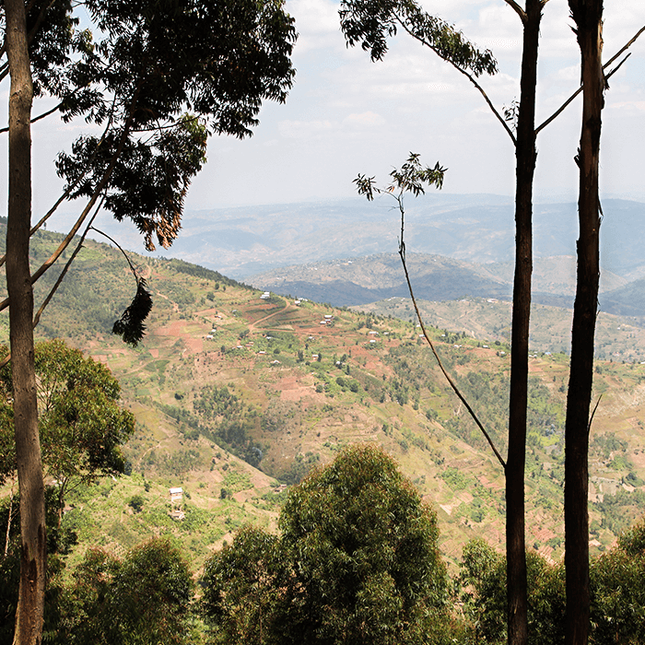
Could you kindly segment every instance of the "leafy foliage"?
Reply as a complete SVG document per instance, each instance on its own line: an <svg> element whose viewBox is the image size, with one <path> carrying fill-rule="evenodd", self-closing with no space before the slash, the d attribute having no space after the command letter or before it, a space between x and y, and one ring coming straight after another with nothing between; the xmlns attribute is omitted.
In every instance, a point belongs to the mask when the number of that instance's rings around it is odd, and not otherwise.
<svg viewBox="0 0 645 645"><path fill-rule="evenodd" d="M110 645L126 645L138 643L159 643L178 644L191 642L188 618L192 589L192 582L190 572L179 551L166 540L153 539L132 549L123 560L119 559L100 549L91 549L73 573L73 580L61 602L59 621L50 637L52 643L94 643Z"/></svg>
<svg viewBox="0 0 645 645"><path fill-rule="evenodd" d="M465 590L463 597L465 610L472 621L478 642L494 644L506 643L506 558L496 552L481 538L468 543L463 550L460 581ZM564 643L564 570L561 565L555 566L548 563L534 551L527 551L529 644L536 645L543 643Z"/></svg>
<svg viewBox="0 0 645 645"><path fill-rule="evenodd" d="M375 193L382 193L395 195L399 201L404 193L409 192L416 197L425 193L424 183L429 187L435 185L439 190L443 184L443 180L446 170L437 162L433 168L421 166L420 155L416 153L411 153L400 169L393 169L390 173L391 181L389 185L383 188L378 188L375 184L375 178L359 174L355 181L359 195L365 195L368 201L372 201Z"/></svg>
<svg viewBox="0 0 645 645"><path fill-rule="evenodd" d="M239 533L232 545L215 554L206 566L203 580L206 615L221 642L231 642L238 638L253 638L255 642L332 643L420 643L421 633L430 639L445 617L442 612L446 598L446 571L438 553L436 518L411 485L399 472L394 461L379 448L366 445L347 448L326 468L317 470L291 490L280 517L282 534L279 538L248 527Z"/></svg>
<svg viewBox="0 0 645 645"><path fill-rule="evenodd" d="M342 0L340 10L341 28L349 45L353 46L360 43L363 50L369 51L372 61L381 60L387 52L387 39L394 36L401 29L432 50L439 56L461 70L470 70L476 77L483 73L494 74L497 70L497 64L490 50L480 51L465 39L462 33L444 21L425 12L415 0Z"/></svg>
<svg viewBox="0 0 645 645"><path fill-rule="evenodd" d="M211 634L215 643L249 642L254 643L280 643L281 621L289 612L288 601L293 582L290 564L286 562L278 537L258 528L244 526L237 532L232 545L226 545L206 563L201 583L204 591L201 608L211 628Z"/></svg>
<svg viewBox="0 0 645 645"><path fill-rule="evenodd" d="M39 422L43 462L50 477L58 482L61 508L65 492L73 482L90 481L101 475L122 473L126 463L120 448L134 432L134 416L128 411L120 407L120 385L106 367L58 340L36 344L35 363L38 380ZM0 428L1 460L6 474L13 471L15 464L13 441L13 415L10 396L11 390L10 372L7 367L0 375L0 412L3 422ZM7 352L6 346L3 350L5 356Z"/></svg>
<svg viewBox="0 0 645 645"><path fill-rule="evenodd" d="M591 580L591 615L593 642L599 645L609 645L613 643L635 644L645 642L645 592L642 582L645 575L645 524L641 521L624 534L620 539L617 547L602 556L592 563L590 574Z"/></svg>
<svg viewBox="0 0 645 645"><path fill-rule="evenodd" d="M138 278L136 293L131 303L126 309L118 320L113 325L113 333L122 337L123 341L135 348L143 338L145 331L145 326L144 322L148 316L152 308L152 298L150 292L147 288L147 284L145 278Z"/></svg>
<svg viewBox="0 0 645 645"><path fill-rule="evenodd" d="M154 249L153 233L162 247L170 246L179 228L184 196L191 179L205 162L205 146L209 131L243 137L250 134L263 100L284 101L295 75L289 59L296 36L292 18L285 13L279 1L219 3L194 1L125 3L90 0L84 4L96 30L93 35L86 34L87 43L81 61L65 56L60 68L68 71L70 92L77 86L92 89L85 103L64 104L70 116L82 113L89 120L109 126L102 137L83 137L75 143L70 154L61 154L57 163L58 174L65 179L72 197L90 197L103 187L106 191L104 205L119 221L126 217L132 220L144 235L147 248Z"/></svg>

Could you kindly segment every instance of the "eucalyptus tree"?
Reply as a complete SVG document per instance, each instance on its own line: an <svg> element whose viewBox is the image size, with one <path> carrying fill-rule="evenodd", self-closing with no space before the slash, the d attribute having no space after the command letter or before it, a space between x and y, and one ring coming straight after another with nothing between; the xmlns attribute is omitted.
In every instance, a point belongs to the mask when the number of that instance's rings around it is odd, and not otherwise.
<svg viewBox="0 0 645 645"><path fill-rule="evenodd" d="M494 74L498 69L491 51L481 52L465 40L462 34L440 19L428 14L413 0L343 0L340 11L341 27L349 44L361 43L374 60L381 60L387 51L387 36L393 36L400 29L428 48L466 77L480 93L512 141L516 154L516 182L515 213L516 235L512 325L508 447L507 459L503 464L506 480L506 534L508 597L508 639L511 644L527 643L528 637L525 544L524 481L528 383L528 359L532 264L532 223L533 181L536 163L536 138L535 115L539 34L543 8L548 0L526 0L524 10L513 0L505 1L516 12L523 25L523 47L520 88L520 100L515 113L502 115L493 105L477 78L483 73ZM506 121L516 119L515 131Z"/></svg>
<svg viewBox="0 0 645 645"><path fill-rule="evenodd" d="M578 210L579 226L577 278L573 319L570 369L565 428L565 556L566 578L566 645L586 645L589 637L590 614L588 483L588 459L589 433L593 415L590 410L593 381L593 363L600 269L599 252L601 209L599 194L599 158L602 111L607 84L602 62L602 34L603 0L568 0L576 28L576 34L581 54L581 84L583 88L582 124L579 150L576 160L579 167L579 193Z"/></svg>
<svg viewBox="0 0 645 645"><path fill-rule="evenodd" d="M595 74L594 83L613 74L622 62L604 76L598 45L594 51L591 41L602 42L598 32L598 4L602 15L602 0L570 0L581 49L593 69L583 74L581 87L551 116L538 126L535 122L539 37L543 9L549 0L525 0L523 7L514 0L503 0L517 15L522 23L523 37L519 103L501 113L492 103L478 79L482 73L495 74L497 67L491 52L481 52L467 42L463 35L442 20L425 12L415 0L342 0L340 12L341 26L349 45L359 44L370 53L372 60L381 60L387 52L387 39L401 30L428 48L466 77L479 92L513 143L516 157L515 227L516 233L512 320L508 447L507 460L502 462L506 479L506 531L508 614L508 643L520 645L528 642L526 557L525 552L524 483L528 388L528 360L532 270L533 186L537 155L537 134L558 116ZM578 269L578 278L583 284L578 315L574 320L572 344L581 345L575 365L572 353L572 371L586 376L574 379L574 395L570 396L571 422L567 421L567 428L582 424L575 433L578 438L569 442L570 478L585 478L585 484L577 483L569 488L576 502L568 501L569 532L574 533L574 521L579 524L569 550L583 549L574 558L588 562L588 537L583 538L586 546L582 549L582 535L587 525L574 518L577 512L586 512L588 416L593 356L593 331L589 324L595 324L598 267L596 246L596 262L583 260L584 269ZM585 184L581 174L581 215L597 209L597 176L594 193L593 183ZM590 150L593 128L600 129L598 93L595 89L597 114L584 116L587 130L583 132L583 146ZM574 605L579 601L575 589L576 579L584 586L584 579L571 574L569 595ZM586 258L593 254L593 233L581 234L581 244L587 244ZM603 67L608 66L643 33L644 28ZM585 216L590 232L599 221L589 214ZM590 178L590 161L586 161L585 177ZM588 278L592 273L596 279L595 291ZM567 431L568 436L573 437L572 429Z"/></svg>
<svg viewBox="0 0 645 645"><path fill-rule="evenodd" d="M21 498L22 564L15 642L21 644L41 642L46 550L42 469L39 440L33 342L33 327L50 295L34 316L33 283L56 263L78 232L84 237L100 207L112 213L117 220L131 219L142 233L147 247L170 246L180 228L184 197L192 179L204 162L208 135L224 133L243 138L251 134L263 100L284 101L295 74L290 58L296 35L293 19L285 12L281 1L145 0L134 2L50 0L8 0L0 10L0 21L5 34L0 63L0 79L9 78L9 192L6 269L8 298L1 306L9 308L17 464ZM57 172L65 181L64 193L34 227L31 223L31 122L54 111L66 122L80 116L103 132L81 137L56 162ZM31 272L29 264L29 238L61 204L74 199L83 200L79 216L62 243L45 263ZM136 296L117 327L133 343L143 334L143 319L151 307L150 296L141 277L136 275ZM32 104L39 96L54 99L55 107L33 117Z"/></svg>

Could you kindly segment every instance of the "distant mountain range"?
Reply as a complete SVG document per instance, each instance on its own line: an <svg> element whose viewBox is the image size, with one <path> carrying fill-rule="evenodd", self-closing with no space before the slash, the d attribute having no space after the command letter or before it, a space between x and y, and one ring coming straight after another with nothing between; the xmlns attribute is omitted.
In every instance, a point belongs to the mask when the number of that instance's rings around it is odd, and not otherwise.
<svg viewBox="0 0 645 645"><path fill-rule="evenodd" d="M248 282L258 288L270 290L280 294L303 297L338 306L358 306L392 298L409 298L409 293L399 256L395 253L378 255L281 268L249 278ZM512 295L513 266L507 263L477 264L434 255L418 254L407 254L407 263L415 295L420 300L443 302L465 298L493 298L510 301ZM568 308L572 306L575 289L575 259L572 255L536 259L534 269L534 284L533 303ZM601 278L600 310L622 316L645 317L645 280L641 279L632 282L605 270Z"/></svg>
<svg viewBox="0 0 645 645"><path fill-rule="evenodd" d="M358 198L336 201L228 208L186 213L181 234L171 250L160 253L200 264L237 279L244 279L281 267L396 252L400 223L392 201L385 196L370 203ZM514 244L513 199L508 197L493 195L454 195L435 193L406 201L406 245L409 252L437 255L480 264L513 262ZM645 277L645 203L608 198L603 202L602 263L605 270L630 280ZM536 203L534 210L534 242L536 258L575 255L577 232L576 203ZM141 249L140 237L134 228L129 231L120 224L108 222L101 226L131 249Z"/></svg>

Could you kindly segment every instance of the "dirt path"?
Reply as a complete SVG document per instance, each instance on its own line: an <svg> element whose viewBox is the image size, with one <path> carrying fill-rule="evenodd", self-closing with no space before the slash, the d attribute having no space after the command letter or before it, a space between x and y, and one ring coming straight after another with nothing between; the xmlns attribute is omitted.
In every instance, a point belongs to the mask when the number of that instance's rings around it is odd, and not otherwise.
<svg viewBox="0 0 645 645"><path fill-rule="evenodd" d="M249 325L249 331L256 331L257 325L266 321L280 314L288 312L291 310L297 308L293 305L288 304L285 308L281 309L270 314L254 322Z"/></svg>

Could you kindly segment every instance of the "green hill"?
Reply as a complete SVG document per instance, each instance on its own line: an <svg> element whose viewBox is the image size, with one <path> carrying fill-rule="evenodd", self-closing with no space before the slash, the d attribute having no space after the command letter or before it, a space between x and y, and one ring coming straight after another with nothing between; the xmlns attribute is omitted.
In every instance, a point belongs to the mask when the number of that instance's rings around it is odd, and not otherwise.
<svg viewBox="0 0 645 645"><path fill-rule="evenodd" d="M64 521L78 530L82 543L126 547L150 535L173 534L196 564L246 520L274 528L284 486L299 480L315 464L329 462L341 446L351 442L378 442L400 462L402 469L438 509L443 553L455 562L466 539L481 535L496 546L504 540L504 474L470 419L447 387L415 325L399 319L275 296L263 300L262 292L229 280L218 273L176 260L134 258L151 289L155 303L143 344L133 350L110 333L111 326L134 293L134 282L119 251L89 240L36 331L41 338L60 336L109 366L122 385L125 402L135 414L139 425L127 449L133 474L95 485L73 497ZM592 428L591 509L593 548L604 550L645 508L645 453L642 449L645 402L645 365L599 362L596 369L596 395L603 394ZM527 541L547 557L560 558L563 546L562 503L564 403L567 377L567 357L537 353L531 360L530 428L527 461ZM476 340L464 331L431 330L443 359L504 453L510 348L502 341ZM169 487L184 488L184 520L170 519ZM46 232L36 237L33 247L34 263L43 258L59 236ZM144 499L140 513L128 503L136 494ZM0 333L6 342L8 325L4 318ZM37 289L40 299L46 284Z"/></svg>

